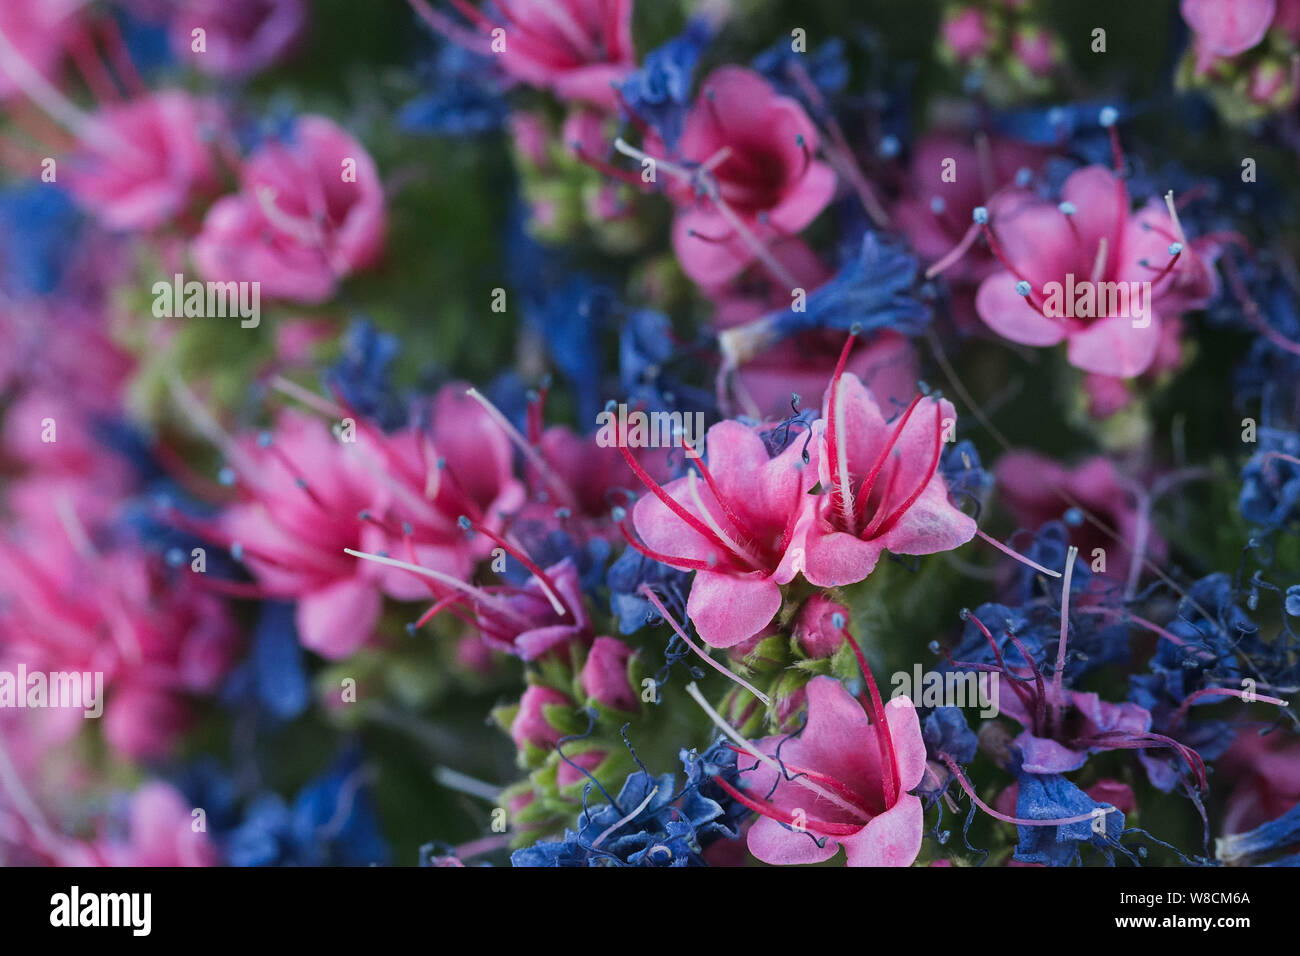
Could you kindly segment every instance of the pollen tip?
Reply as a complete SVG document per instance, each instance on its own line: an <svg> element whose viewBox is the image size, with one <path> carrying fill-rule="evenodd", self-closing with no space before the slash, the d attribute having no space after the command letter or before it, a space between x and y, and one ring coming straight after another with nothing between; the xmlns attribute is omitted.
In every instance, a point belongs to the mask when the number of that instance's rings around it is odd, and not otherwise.
<svg viewBox="0 0 1300 956"><path fill-rule="evenodd" d="M1115 125L1119 118L1118 110L1111 106L1106 106L1100 111L1098 119L1100 125L1104 128L1109 128Z"/></svg>
<svg viewBox="0 0 1300 956"><path fill-rule="evenodd" d="M975 223L982 225L987 224L989 220L989 215L987 207L983 206L977 206L972 212L972 218Z"/></svg>
<svg viewBox="0 0 1300 956"><path fill-rule="evenodd" d="M1168 251L1171 256L1180 254L1184 247L1181 242L1173 242L1168 246Z"/></svg>
<svg viewBox="0 0 1300 956"><path fill-rule="evenodd" d="M1032 289L1031 284L1026 280L1019 280L1016 284L1015 288L1018 295L1024 297L1028 297Z"/></svg>

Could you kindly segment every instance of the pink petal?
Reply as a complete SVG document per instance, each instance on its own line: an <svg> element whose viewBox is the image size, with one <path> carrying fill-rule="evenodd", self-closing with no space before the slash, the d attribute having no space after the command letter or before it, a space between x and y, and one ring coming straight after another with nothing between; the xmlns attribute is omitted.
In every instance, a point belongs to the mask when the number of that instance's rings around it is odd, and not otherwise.
<svg viewBox="0 0 1300 956"><path fill-rule="evenodd" d="M823 847L818 846L818 836L809 832L798 832L766 817L760 817L748 831L747 845L751 853L762 862L774 865L792 865L818 863L829 859L838 852L839 845L834 838L825 838Z"/></svg>
<svg viewBox="0 0 1300 956"><path fill-rule="evenodd" d="M687 603L687 612L702 639L712 647L730 647L756 634L769 624L781 606L781 590L772 578L756 573L746 576L722 574L708 571L697 571Z"/></svg>
<svg viewBox="0 0 1300 956"><path fill-rule="evenodd" d="M1184 19L1202 42L1214 53L1221 56L1234 56L1255 46L1263 39L1275 15L1275 0L1181 0L1180 9Z"/></svg>
<svg viewBox="0 0 1300 956"><path fill-rule="evenodd" d="M301 598L297 604L296 619L302 645L330 659L338 659L348 656L370 639L381 612L382 600L378 589L370 581L359 578L348 578Z"/></svg>
<svg viewBox="0 0 1300 956"><path fill-rule="evenodd" d="M980 318L994 331L1010 341L1033 346L1050 346L1060 343L1066 336L1064 322L1044 316L1027 298L1016 291L1017 279L1009 271L998 271L982 281L976 294L975 305ZM1033 291L1041 296L1041 287Z"/></svg>
<svg viewBox="0 0 1300 956"><path fill-rule="evenodd" d="M1130 378L1145 372L1154 360L1160 340L1160 321L1158 315L1150 314L1148 326L1141 328L1134 327L1132 318L1117 316L1098 320L1087 328L1070 334L1068 353L1069 364L1086 371L1122 378Z"/></svg>
<svg viewBox="0 0 1300 956"><path fill-rule="evenodd" d="M891 809L871 820L858 834L840 839L846 851L847 865L854 867L903 867L912 865L919 853L924 829L924 811L919 797L905 793Z"/></svg>

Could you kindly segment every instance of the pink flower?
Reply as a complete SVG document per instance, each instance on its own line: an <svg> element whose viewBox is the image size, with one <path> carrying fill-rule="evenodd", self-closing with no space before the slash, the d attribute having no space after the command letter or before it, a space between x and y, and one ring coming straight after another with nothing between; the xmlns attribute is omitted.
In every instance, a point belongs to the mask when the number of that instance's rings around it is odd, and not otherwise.
<svg viewBox="0 0 1300 956"><path fill-rule="evenodd" d="M244 563L267 595L297 600L296 621L302 645L332 659L347 656L371 637L381 610L380 582L384 568L346 555L343 549L368 550L367 544L383 548L384 532L361 518L362 513L383 503L374 478L359 460L366 452L351 457L324 422L287 410L278 417L275 429L257 442L245 441L248 465L239 476L244 498L221 517L211 536L229 547Z"/></svg>
<svg viewBox="0 0 1300 956"><path fill-rule="evenodd" d="M259 281L265 295L311 304L327 300L345 276L374 265L384 252L386 221L383 186L373 161L359 143L324 116L300 116L289 141L265 143L245 164L241 172L241 193L220 199L209 210L192 251L202 274L212 281Z"/></svg>
<svg viewBox="0 0 1300 956"><path fill-rule="evenodd" d="M874 706L875 719L869 720L862 706L834 678L818 676L807 685L808 715L806 726L798 736L774 736L755 742L754 749L770 758L751 770L742 770L743 793L720 780L722 786L761 815L748 832L747 845L757 859L776 865L816 863L831 859L843 845L848 866L909 866L919 853L923 830L923 809L920 799L911 793L925 773L926 752L916 711L908 697L895 698L882 708ZM750 759L742 755L741 767L748 767Z"/></svg>
<svg viewBox="0 0 1300 956"><path fill-rule="evenodd" d="M508 75L528 85L549 90L565 101L583 101L613 111L619 102L612 86L636 67L631 33L632 0L497 0L493 5L502 17L499 23L468 2L455 2L457 9L472 22L477 34L468 31L429 7L427 0L412 0L413 7L435 30L475 52L493 56ZM506 48L494 48L496 30Z"/></svg>
<svg viewBox="0 0 1300 956"><path fill-rule="evenodd" d="M0 601L5 608L0 627L5 636L5 651L31 669L101 672L103 676L104 737L114 750L135 760L163 757L191 719L191 696L212 694L233 664L240 645L239 633L224 603L183 572L168 572L156 558L141 551L121 548L105 553L84 553L68 540L69 530L25 514L23 521L10 528L0 547ZM40 490L63 502L69 525L76 527L84 517L59 487L44 484Z"/></svg>
<svg viewBox="0 0 1300 956"><path fill-rule="evenodd" d="M1055 727L1041 726L1034 712L1013 692L1001 697L1001 712L1027 728L1014 739L1023 759L1023 769L1028 773L1049 774L1070 772L1083 766L1091 749L1108 750L1106 734L1142 739L1151 730L1151 715L1138 705L1128 701L1113 703L1101 699L1097 693L1066 690L1057 698L1054 685L1047 685L1048 689L1043 696L1049 711L1058 704L1067 718Z"/></svg>
<svg viewBox="0 0 1300 956"><path fill-rule="evenodd" d="M705 286L729 281L757 257L753 241L766 244L777 237L801 232L826 207L835 192L836 178L829 165L813 158L818 148L817 129L797 101L778 94L768 82L751 70L727 65L704 79L699 96L688 114L678 148L679 156L691 166L708 165L693 184L676 177L668 177L665 190L678 208L673 227L673 245L682 268L691 279ZM666 152L656 136L649 135L645 146L648 153L661 156Z"/></svg>
<svg viewBox="0 0 1300 956"><path fill-rule="evenodd" d="M224 120L216 104L181 91L161 91L124 103L105 106L96 116L98 135L85 139L74 157L68 182L70 194L111 229L118 230L150 230L166 225L187 211L197 199L216 192L219 182L211 143L223 134Z"/></svg>
<svg viewBox="0 0 1300 956"><path fill-rule="evenodd" d="M1160 344L1162 318L1202 305L1212 297L1218 281L1204 258L1214 256L1213 246L1203 241L1188 244L1163 204L1156 201L1131 214L1126 184L1106 168L1093 165L1074 172L1066 181L1059 206L1020 189L1004 192L991 200L985 234L1005 269L982 280L975 305L982 320L997 333L1016 343L1044 347L1067 341L1069 363L1085 371L1130 378L1148 370ZM1096 317L1070 318L1061 313L1075 304L1060 301L1053 307L1049 283L1057 283L1057 299L1068 298L1073 290L1090 284L1096 299ZM1143 316L1100 291L1102 283L1123 283L1126 292L1149 282L1150 295L1143 294Z"/></svg>
<svg viewBox="0 0 1300 956"><path fill-rule="evenodd" d="M65 56L72 37L83 28L75 7L59 0L27 0L17 3L0 3L0 31L22 58L41 76L50 81L55 79ZM22 87L15 84L5 69L0 68L0 100L5 100L22 91Z"/></svg>
<svg viewBox="0 0 1300 956"><path fill-rule="evenodd" d="M707 434L708 465L694 457L695 471L661 488L642 468L637 476L654 492L638 501L633 512L635 528L647 546L634 545L646 555L678 568L696 571L686 610L704 641L714 647L731 647L764 629L782 604L780 586L790 582L798 572L794 547L797 526L809 509L807 493L816 481L816 464L802 461L804 442L792 434L786 448L771 456L762 431L731 420L712 425Z"/></svg>
<svg viewBox="0 0 1300 956"><path fill-rule="evenodd" d="M855 375L842 373L832 380L822 411L827 427L818 426L819 478L825 492L818 500L804 534L805 560L804 577L820 587L842 586L860 581L869 575L883 551L905 554L927 554L953 549L974 537L975 522L949 502L946 484L938 469L946 431L955 427L955 412L950 402L918 395L892 424L887 422L869 393Z"/></svg>
<svg viewBox="0 0 1300 956"><path fill-rule="evenodd" d="M1087 522L1070 528L1070 541L1080 548L1081 559L1092 562L1094 548L1104 548L1109 558L1107 565L1121 575L1131 556L1128 544L1137 541L1140 523L1137 507L1132 497L1131 485L1125 482L1109 458L1098 456L1087 459L1072 468L1028 451L1012 451L1001 457L994 468L996 486L1003 503L1022 527L1035 532L1045 522L1061 519L1074 501L1118 533L1119 542ZM1164 539L1148 528L1147 552L1159 560L1165 550Z"/></svg>
<svg viewBox="0 0 1300 956"><path fill-rule="evenodd" d="M1300 801L1300 744L1278 732L1262 735L1253 727L1247 727L1238 733L1231 747L1224 755L1218 769L1233 783L1225 808L1223 832L1229 834L1245 832L1267 821L1280 817Z"/></svg>
<svg viewBox="0 0 1300 956"><path fill-rule="evenodd" d="M386 506L375 500L375 520L388 529L384 549L399 555L414 555L418 563L466 578L474 561L488 556L501 543L493 538L504 530L505 516L518 511L524 500L524 487L513 475L513 453L509 442L485 408L467 395L466 383L448 382L423 408L415 410L415 423L389 436L369 428L365 438L378 457L372 477L385 492ZM385 594L401 600L415 600L427 596L429 584L401 569L383 573ZM477 536L467 540L461 519L466 519Z"/></svg>
<svg viewBox="0 0 1300 956"><path fill-rule="evenodd" d="M220 861L216 848L209 840L205 830L195 831L192 810L178 791L166 783L150 782L141 787L131 798L127 836L126 840L108 839L99 842L98 848L104 860L111 866L146 867L217 866Z"/></svg>
<svg viewBox="0 0 1300 956"><path fill-rule="evenodd" d="M304 0L190 0L173 13L170 28L172 50L203 73L225 77L245 77L272 65L290 52L302 35L307 21L307 7ZM194 52L192 31L201 27L205 32L205 51Z"/></svg>
<svg viewBox="0 0 1300 956"><path fill-rule="evenodd" d="M583 604L580 580L573 562L566 559L543 570L543 578L535 574L521 587L497 588L487 600L480 600L473 605L480 634L489 647L516 655L527 661L534 660L573 641L585 643L592 639L590 623Z"/></svg>
<svg viewBox="0 0 1300 956"><path fill-rule="evenodd" d="M747 413L756 418L785 418L791 414L791 398L794 393L806 398L820 393L835 367L844 334L830 331L810 331L766 345L739 365L737 393L745 400ZM915 391L917 355L908 338L887 328L874 334L851 356L847 368L868 385L874 398L882 405L909 400ZM740 327L769 313L790 307L790 290L770 281L764 294L736 294L729 289L710 290L720 299L713 321L720 330ZM807 293L815 290L832 276L809 249L797 238L773 244L773 257L798 280ZM750 267L734 284L742 285L756 269Z"/></svg>

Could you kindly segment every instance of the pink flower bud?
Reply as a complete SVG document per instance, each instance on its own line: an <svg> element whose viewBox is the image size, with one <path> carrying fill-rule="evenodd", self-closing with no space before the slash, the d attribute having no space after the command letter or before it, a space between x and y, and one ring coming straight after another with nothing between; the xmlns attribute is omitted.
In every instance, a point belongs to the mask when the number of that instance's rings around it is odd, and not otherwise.
<svg viewBox="0 0 1300 956"><path fill-rule="evenodd" d="M564 694L550 688L533 685L525 690L520 701L518 712L511 726L510 733L517 746L521 749L528 744L540 748L551 748L564 734L548 722L544 712L546 706L574 707L573 702Z"/></svg>
<svg viewBox="0 0 1300 956"><path fill-rule="evenodd" d="M964 63L971 61L987 53L992 41L992 34L983 12L974 8L968 8L947 17L940 28L943 41L958 61Z"/></svg>
<svg viewBox="0 0 1300 956"><path fill-rule="evenodd" d="M590 698L607 708L627 712L638 711L638 700L635 690L630 684L628 678L628 665L633 650L621 641L610 637L596 637L581 673L582 684Z"/></svg>
<svg viewBox="0 0 1300 956"><path fill-rule="evenodd" d="M829 657L835 653L844 641L844 630L849 619L848 609L822 594L818 594L808 599L800 610L794 624L793 635L805 654L814 659Z"/></svg>

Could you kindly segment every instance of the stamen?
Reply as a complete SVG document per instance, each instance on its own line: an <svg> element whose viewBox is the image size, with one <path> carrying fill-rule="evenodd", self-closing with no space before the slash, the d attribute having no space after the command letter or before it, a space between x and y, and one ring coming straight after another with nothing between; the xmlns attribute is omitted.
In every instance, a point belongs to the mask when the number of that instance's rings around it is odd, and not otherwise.
<svg viewBox="0 0 1300 956"><path fill-rule="evenodd" d="M654 561L676 567L689 570L713 570L716 566L716 562L712 563L701 559L694 559L675 556L656 551L637 541L631 534L625 524L619 522L618 526L628 544L644 556Z"/></svg>
<svg viewBox="0 0 1300 956"><path fill-rule="evenodd" d="M832 492L832 500L837 490L840 515L846 531L856 534L856 522L847 461L847 438L843 424L844 408L842 391L840 387L848 357L856 337L855 329L845 341L831 379L831 396L829 421L827 427L830 458L830 469L837 486Z"/></svg>
<svg viewBox="0 0 1300 956"><path fill-rule="evenodd" d="M651 160L656 168L660 168L669 174L689 184L694 184L695 176L686 168L669 160L653 156L628 144L622 137L617 137L614 141L614 148L619 152L642 163L647 159Z"/></svg>
<svg viewBox="0 0 1300 956"><path fill-rule="evenodd" d="M887 442L860 486L858 494L859 508L863 509L886 462L889 455L895 447L911 415L924 397L919 391L904 411Z"/></svg>
<svg viewBox="0 0 1300 956"><path fill-rule="evenodd" d="M599 834L591 844L592 849L598 848L605 838L627 823L634 819L644 810L659 791L659 787L655 786L638 806L628 814L612 824Z"/></svg>
<svg viewBox="0 0 1300 956"><path fill-rule="evenodd" d="M499 427L505 432L507 436L522 452L527 460L539 473L543 479L559 496L567 506L577 509L577 498L573 491L551 468L539 451L527 442L505 415L489 400L475 388L467 389L466 394L480 404Z"/></svg>
<svg viewBox="0 0 1300 956"><path fill-rule="evenodd" d="M776 820L789 826L795 826L796 822L793 814L783 810L769 801L759 800L733 786L721 776L715 776L714 781L735 800L760 815ZM862 825L835 823L805 816L803 822L803 832L811 831L832 836L849 836L857 833L862 829Z"/></svg>
<svg viewBox="0 0 1300 956"><path fill-rule="evenodd" d="M689 648L714 669L730 680L736 683L762 702L766 707L770 707L772 703L769 697L740 676L722 665L701 648L694 643L650 587L643 583L637 591L646 598Z"/></svg>
<svg viewBox="0 0 1300 956"><path fill-rule="evenodd" d="M705 699L693 680L685 689L717 727L750 756L757 760L784 779L786 775L779 764L769 756L761 752L729 725ZM860 814L862 810L845 801L835 793L806 778L798 777L789 781L805 788L847 811L854 814ZM715 778L715 782L726 783L719 778ZM861 827L855 827L850 832L856 832Z"/></svg>
<svg viewBox="0 0 1300 956"><path fill-rule="evenodd" d="M447 574L412 563L377 554L373 554L344 547L344 552L354 557L405 570L418 575L426 577L473 597L495 612L523 627L530 627L531 623L503 601L484 589L476 587Z"/></svg>
<svg viewBox="0 0 1300 956"><path fill-rule="evenodd" d="M1038 572L1057 579L1062 576L1060 572L1054 571L1046 568L998 541L977 528L976 535L1007 555Z"/></svg>
<svg viewBox="0 0 1300 956"><path fill-rule="evenodd" d="M1179 242L1186 246L1188 242L1187 238L1182 226L1174 199L1173 190L1168 190L1164 197L1169 213L1175 229L1175 232Z"/></svg>
<svg viewBox="0 0 1300 956"><path fill-rule="evenodd" d="M1059 729L1064 706L1063 691L1063 676L1066 659L1069 618L1069 608L1072 577L1078 549L1075 545L1069 545L1065 562L1060 622L1060 630L1055 669L1053 676L1053 697L1052 704L1054 715L1054 723Z"/></svg>
<svg viewBox="0 0 1300 956"><path fill-rule="evenodd" d="M687 483L688 491L693 503L706 524L710 529L728 548L733 554L758 569L764 567L764 562L725 533L704 503L699 493L697 479L694 471L688 471L687 476Z"/></svg>
<svg viewBox="0 0 1300 956"><path fill-rule="evenodd" d="M461 515L457 521L462 529L475 531L482 534L501 547L518 560L526 567L538 582L541 590L548 600L556 614L561 617L571 613L566 602L559 597L558 588L546 572L530 558L522 547L512 544L503 537L493 532L480 523L472 521L467 516Z"/></svg>
<svg viewBox="0 0 1300 956"><path fill-rule="evenodd" d="M621 443L618 449L638 479L680 519L707 540L711 541L726 551L733 550L728 542L719 537L711 528L672 497L649 475L625 446Z"/></svg>
<svg viewBox="0 0 1300 956"><path fill-rule="evenodd" d="M980 223L973 222L957 245L948 253L928 268L925 273L926 279L931 279L945 271L965 256L981 232Z"/></svg>
<svg viewBox="0 0 1300 956"><path fill-rule="evenodd" d="M1285 708L1290 706L1288 701L1273 697L1237 689L1220 687L1203 688L1188 695L1184 700L1172 719L1170 727L1175 728L1180 726L1190 707L1198 700L1215 696L1225 696L1236 697L1247 703L1256 702L1271 704Z"/></svg>
<svg viewBox="0 0 1300 956"><path fill-rule="evenodd" d="M1020 826L1061 826L1090 821L1095 818L1095 811L1070 817L1047 819L1029 819L1014 817L1000 813L980 799L954 759L946 753L941 752L937 755L945 764L974 804L990 816L998 820ZM1114 806L1097 808L1105 815L1117 810Z"/></svg>
<svg viewBox="0 0 1300 956"><path fill-rule="evenodd" d="M924 478L905 501L881 525L875 534L882 536L888 533L924 492L936 474L939 464L942 448L942 406L935 401L935 434L932 458ZM877 512L877 516L883 512L883 507ZM882 506L886 503L887 499L882 499Z"/></svg>
<svg viewBox="0 0 1300 956"><path fill-rule="evenodd" d="M867 685L871 704L873 711L872 720L876 727L876 736L880 757L881 784L885 808L891 808L897 800L900 780L896 757L889 726L877 685L860 646L846 627L842 633L854 652L859 668Z"/></svg>
<svg viewBox="0 0 1300 956"><path fill-rule="evenodd" d="M1105 274L1105 270L1108 251L1108 239L1105 237L1100 237L1098 243L1090 277L1090 281L1095 284L1101 281Z"/></svg>

